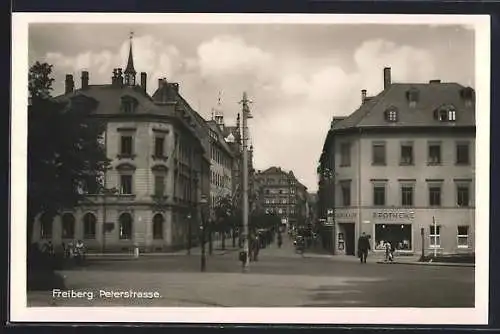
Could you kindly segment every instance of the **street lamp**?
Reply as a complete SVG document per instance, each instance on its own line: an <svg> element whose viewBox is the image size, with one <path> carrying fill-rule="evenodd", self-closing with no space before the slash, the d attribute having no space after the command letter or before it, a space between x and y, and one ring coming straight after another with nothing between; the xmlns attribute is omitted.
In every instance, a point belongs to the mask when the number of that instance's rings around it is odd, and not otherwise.
<svg viewBox="0 0 500 334"><path fill-rule="evenodd" d="M201 231L201 270L203 273L206 269L206 262L205 241L205 228L204 205L208 203L206 196L202 195L200 201L201 223L200 227Z"/></svg>
<svg viewBox="0 0 500 334"><path fill-rule="evenodd" d="M191 213L188 213L187 217L188 221L188 232L187 249L187 254L190 255L191 253L191 246L192 248L191 241L192 237L191 220L192 218Z"/></svg>

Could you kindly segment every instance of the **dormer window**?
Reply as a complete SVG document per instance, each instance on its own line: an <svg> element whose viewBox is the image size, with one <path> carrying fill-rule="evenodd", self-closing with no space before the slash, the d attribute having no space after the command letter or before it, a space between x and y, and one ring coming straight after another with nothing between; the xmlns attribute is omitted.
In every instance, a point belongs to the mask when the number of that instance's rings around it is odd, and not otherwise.
<svg viewBox="0 0 500 334"><path fill-rule="evenodd" d="M122 96L121 106L122 112L127 114L134 113L135 113L137 105L138 105L138 101L134 98L130 96L124 96L123 98Z"/></svg>
<svg viewBox="0 0 500 334"><path fill-rule="evenodd" d="M397 108L393 107L391 107L385 111L385 120L389 122L397 122L398 120L398 112Z"/></svg>
<svg viewBox="0 0 500 334"><path fill-rule="evenodd" d="M466 87L461 90L460 93L461 98L463 99L466 106L468 107L472 106L473 102L475 97L474 98L475 93L473 88L470 87Z"/></svg>
<svg viewBox="0 0 500 334"><path fill-rule="evenodd" d="M434 119L435 119L441 122L445 122L449 121L452 122L456 121L456 109L451 105L444 105L446 106L442 106L434 111Z"/></svg>
<svg viewBox="0 0 500 334"><path fill-rule="evenodd" d="M416 105L419 99L419 90L413 87L406 92L406 97L410 106L410 107L414 108Z"/></svg>

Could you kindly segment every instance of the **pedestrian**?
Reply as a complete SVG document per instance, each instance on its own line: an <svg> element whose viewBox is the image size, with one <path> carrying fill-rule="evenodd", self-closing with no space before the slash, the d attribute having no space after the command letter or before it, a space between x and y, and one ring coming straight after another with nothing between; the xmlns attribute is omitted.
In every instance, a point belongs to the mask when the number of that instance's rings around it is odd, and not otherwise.
<svg viewBox="0 0 500 334"><path fill-rule="evenodd" d="M358 243L358 254L361 263L366 263L368 253L371 248L368 237L364 231L360 237L359 236Z"/></svg>
<svg viewBox="0 0 500 334"><path fill-rule="evenodd" d="M278 247L281 248L282 244L282 237L280 232L278 235L277 241L278 243Z"/></svg>
<svg viewBox="0 0 500 334"><path fill-rule="evenodd" d="M389 241L385 241L384 248L385 246L385 262L392 262L393 259L392 254L392 246L390 242Z"/></svg>

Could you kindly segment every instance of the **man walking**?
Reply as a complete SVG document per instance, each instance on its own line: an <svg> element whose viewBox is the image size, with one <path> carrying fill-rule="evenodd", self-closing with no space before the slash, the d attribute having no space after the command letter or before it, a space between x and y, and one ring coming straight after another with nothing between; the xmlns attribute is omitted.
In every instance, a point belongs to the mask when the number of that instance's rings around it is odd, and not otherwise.
<svg viewBox="0 0 500 334"><path fill-rule="evenodd" d="M361 263L366 263L367 255L368 257L368 252L371 248L368 237L364 231L360 237L359 236L358 243L358 254Z"/></svg>

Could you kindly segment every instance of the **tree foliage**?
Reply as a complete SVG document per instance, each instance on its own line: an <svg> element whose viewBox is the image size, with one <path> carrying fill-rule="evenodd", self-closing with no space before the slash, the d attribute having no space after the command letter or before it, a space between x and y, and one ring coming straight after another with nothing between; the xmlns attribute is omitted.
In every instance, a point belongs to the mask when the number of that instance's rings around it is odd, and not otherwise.
<svg viewBox="0 0 500 334"><path fill-rule="evenodd" d="M99 178L110 163L105 154L105 149L99 140L105 126L95 118L90 117L95 105L91 99L75 99L69 102L52 98L51 94L53 79L51 77L52 65L36 62L29 70L29 90L31 101L28 110L28 203L29 227L28 232L30 237L34 217L42 211L54 215L64 209L74 208L84 197L83 188L95 193L100 192L102 185Z"/></svg>

